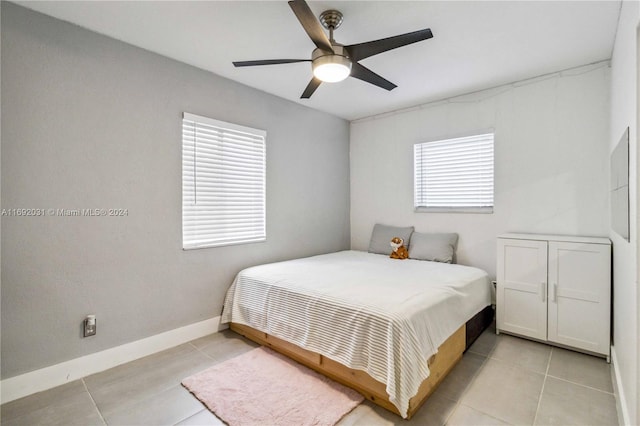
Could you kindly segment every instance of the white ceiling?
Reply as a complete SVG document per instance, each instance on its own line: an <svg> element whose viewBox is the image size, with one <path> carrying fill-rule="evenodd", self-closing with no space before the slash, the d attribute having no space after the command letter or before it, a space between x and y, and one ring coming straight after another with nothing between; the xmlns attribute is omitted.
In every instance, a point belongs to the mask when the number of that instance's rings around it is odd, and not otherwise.
<svg viewBox="0 0 640 426"><path fill-rule="evenodd" d="M282 1L176 1L16 1L21 5L203 69L289 100L351 120L399 109L599 61L610 59L621 5L620 0L596 1L308 1L316 16L326 9L336 8L344 14L344 22L335 34L336 41L347 45L391 36L430 27L434 38L365 59L361 63L399 87L390 92L353 78L337 83L322 85L309 100L298 99L311 77L310 63L241 68L233 68L232 61L262 59L309 58L314 47L286 2Z"/></svg>

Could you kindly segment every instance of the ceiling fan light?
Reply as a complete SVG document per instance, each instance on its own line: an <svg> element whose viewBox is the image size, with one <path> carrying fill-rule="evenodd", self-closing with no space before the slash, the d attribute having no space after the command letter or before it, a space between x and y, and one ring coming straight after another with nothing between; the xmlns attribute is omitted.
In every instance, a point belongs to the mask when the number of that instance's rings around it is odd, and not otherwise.
<svg viewBox="0 0 640 426"><path fill-rule="evenodd" d="M344 56L338 55L326 55L318 58L313 61L313 73L315 77L324 82L338 82L344 80L350 75L351 69L351 61Z"/></svg>

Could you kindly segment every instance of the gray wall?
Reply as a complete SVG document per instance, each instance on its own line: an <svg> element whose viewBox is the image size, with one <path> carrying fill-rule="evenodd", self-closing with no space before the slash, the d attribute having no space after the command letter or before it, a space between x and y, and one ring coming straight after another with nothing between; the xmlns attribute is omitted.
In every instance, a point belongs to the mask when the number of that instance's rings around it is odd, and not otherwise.
<svg viewBox="0 0 640 426"><path fill-rule="evenodd" d="M2 379L220 315L224 293L237 272L246 266L349 248L349 124L344 120L289 102L200 70L2 1L2 105L1 202L3 208L127 208L128 217L2 217ZM181 250L181 115L184 111L267 130L267 243L187 251ZM98 317L98 335L84 340L80 336L80 322L90 312Z"/></svg>

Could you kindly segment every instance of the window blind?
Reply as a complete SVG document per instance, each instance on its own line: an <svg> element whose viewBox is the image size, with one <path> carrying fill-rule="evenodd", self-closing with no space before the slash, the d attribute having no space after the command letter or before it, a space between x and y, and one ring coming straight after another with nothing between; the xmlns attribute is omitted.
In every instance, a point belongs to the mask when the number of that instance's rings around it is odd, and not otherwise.
<svg viewBox="0 0 640 426"><path fill-rule="evenodd" d="M414 148L414 207L419 211L465 211L489 212L493 211L494 175L494 133L488 133L479 135L415 144Z"/></svg>
<svg viewBox="0 0 640 426"><path fill-rule="evenodd" d="M266 132L191 114L184 112L182 124L182 166L183 200L182 205L183 249L190 249L266 241L265 163L265 148Z"/></svg>

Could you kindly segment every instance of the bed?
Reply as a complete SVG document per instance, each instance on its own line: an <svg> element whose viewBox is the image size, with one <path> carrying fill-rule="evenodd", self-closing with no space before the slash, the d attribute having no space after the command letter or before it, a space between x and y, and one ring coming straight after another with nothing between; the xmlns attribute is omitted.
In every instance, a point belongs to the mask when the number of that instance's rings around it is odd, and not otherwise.
<svg viewBox="0 0 640 426"><path fill-rule="evenodd" d="M253 267L240 272L227 292L221 322L230 324L231 329L261 344L267 345L304 364L358 390L374 402L406 418L410 418L442 379L461 357L470 340L475 338L492 317L489 279L485 272L473 267L409 259L396 260L384 255L357 251L344 251Z"/></svg>

